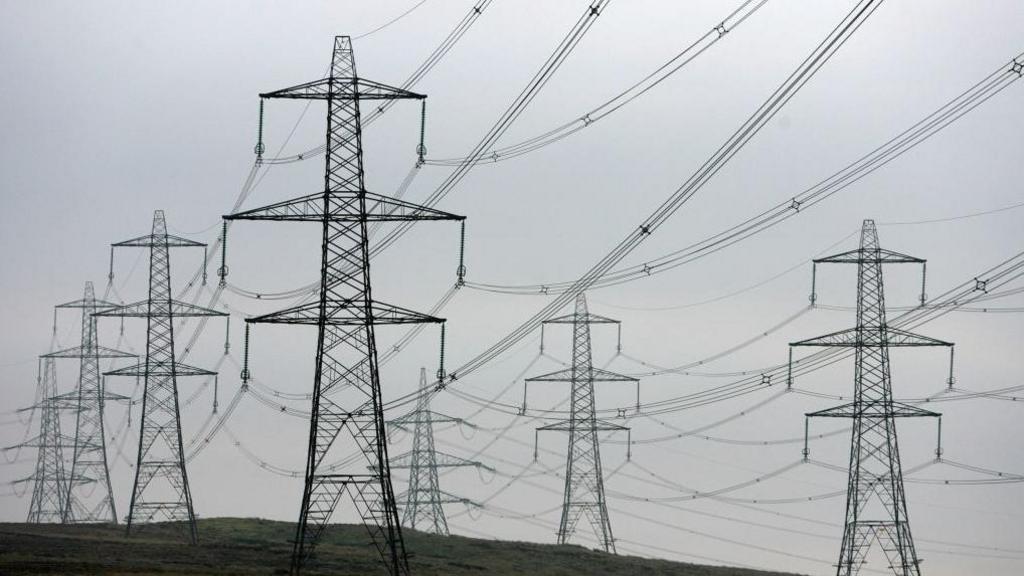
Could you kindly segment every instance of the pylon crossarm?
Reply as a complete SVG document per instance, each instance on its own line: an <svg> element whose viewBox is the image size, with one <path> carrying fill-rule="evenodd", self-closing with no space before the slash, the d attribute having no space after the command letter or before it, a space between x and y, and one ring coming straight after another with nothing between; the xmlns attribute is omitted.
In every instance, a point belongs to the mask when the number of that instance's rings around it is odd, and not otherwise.
<svg viewBox="0 0 1024 576"><path fill-rule="evenodd" d="M546 431L570 432L574 429L579 429L585 427L597 431L627 431L631 428L602 420L597 420L592 428L584 424L575 423L575 427L569 420L564 420L536 428L537 432Z"/></svg>
<svg viewBox="0 0 1024 576"><path fill-rule="evenodd" d="M413 430L417 424L455 424L464 425L470 428L476 428L476 426L462 419L440 415L432 414L429 418L421 417L414 412L393 420L385 422L390 428L409 432Z"/></svg>
<svg viewBox="0 0 1024 576"><path fill-rule="evenodd" d="M55 408L62 411L74 411L79 410L79 399L77 390L71 391L44 399L37 404L16 410L17 413L36 410L47 406Z"/></svg>
<svg viewBox="0 0 1024 576"><path fill-rule="evenodd" d="M94 345L92 350L85 349L81 346L74 347L54 352L41 356L41 358L82 358L86 357L111 358L136 358L136 354L116 350L102 346Z"/></svg>
<svg viewBox="0 0 1024 576"><path fill-rule="evenodd" d="M392 420L387 423L398 427L423 423L440 424L450 423L463 424L472 428L477 427L461 418L453 417L431 411L420 412L414 411L403 416Z"/></svg>
<svg viewBox="0 0 1024 576"><path fill-rule="evenodd" d="M224 216L224 220L255 220L311 222L323 224L325 218L331 222L396 222L430 220L436 221L445 220L465 221L465 216L458 215L364 191L345 191L334 190L327 192L320 192ZM325 203L330 204L325 209Z"/></svg>
<svg viewBox="0 0 1024 576"><path fill-rule="evenodd" d="M446 504L464 504L468 506L479 507L483 507L478 503L474 502L468 498L462 497L443 491L439 491L438 496L437 503Z"/></svg>
<svg viewBox="0 0 1024 576"><path fill-rule="evenodd" d="M578 321L575 314L570 314L556 317L543 321L544 324L573 324L577 321L581 322L585 322L589 324L621 324L619 320L614 319L594 314L588 312L580 316Z"/></svg>
<svg viewBox="0 0 1024 576"><path fill-rule="evenodd" d="M814 264L823 263L856 264L864 263L867 264L886 264L915 263L924 264L927 260L885 249L878 248L874 249L854 249L834 255L813 260Z"/></svg>
<svg viewBox="0 0 1024 576"><path fill-rule="evenodd" d="M431 465L439 468L444 467L475 467L493 470L492 468L480 463L444 453L435 451L436 459L436 463L432 463ZM405 469L413 467L415 457L414 453L410 451L397 456L391 457L389 461L390 468L395 469Z"/></svg>
<svg viewBox="0 0 1024 576"><path fill-rule="evenodd" d="M913 347L938 346L949 347L953 347L954 343L925 336L894 328L887 328L888 346Z"/></svg>
<svg viewBox="0 0 1024 576"><path fill-rule="evenodd" d="M464 221L467 217L449 213L424 206L368 192L364 192L367 204L365 217L366 221L399 221L422 220L445 220Z"/></svg>
<svg viewBox="0 0 1024 576"><path fill-rule="evenodd" d="M274 91L260 94L260 98L269 99L349 100L386 100L409 99L425 99L426 95L415 93L407 90L360 78L325 78Z"/></svg>
<svg viewBox="0 0 1024 576"><path fill-rule="evenodd" d="M637 378L619 374L597 368L591 368L593 382L639 382ZM528 382L573 382L573 370L569 368L525 379Z"/></svg>
<svg viewBox="0 0 1024 576"><path fill-rule="evenodd" d="M805 340L789 343L790 347L911 347L940 346L953 347L953 343L944 341L898 329L886 327L865 326L861 329L851 328Z"/></svg>
<svg viewBox="0 0 1024 576"><path fill-rule="evenodd" d="M479 462L470 460L440 452L436 452L436 466L441 467L472 467L481 468L493 471L494 469Z"/></svg>
<svg viewBox="0 0 1024 576"><path fill-rule="evenodd" d="M345 301L327 301L326 306L326 317L321 320L319 302L313 302L259 316L246 319L246 323L267 323L309 325L319 325L321 321L330 326L363 326L368 322L374 324L397 324L442 323L444 319L417 312L386 303L375 301L370 304L371 318L366 318L366 307L361 300L354 299Z"/></svg>
<svg viewBox="0 0 1024 576"><path fill-rule="evenodd" d="M80 299L57 305L54 308L75 308L79 309L84 308L94 308L98 309L113 308L120 306L119 304L97 299L95 300Z"/></svg>
<svg viewBox="0 0 1024 576"><path fill-rule="evenodd" d="M20 443L4 447L2 450L5 452L13 450L17 450L23 448L40 447L41 443L41 438L37 435Z"/></svg>
<svg viewBox="0 0 1024 576"><path fill-rule="evenodd" d="M207 308L176 300L170 300L169 314L175 318L190 317L202 317L209 316L226 317L229 313ZM151 316L149 301L146 300L95 313L94 317L134 317L143 318Z"/></svg>
<svg viewBox="0 0 1024 576"><path fill-rule="evenodd" d="M425 498L421 496L416 499L419 505L447 504L463 504L474 507L481 507L483 506L467 498L461 497L439 490L436 497ZM409 494L409 491L403 491L395 494L396 501L405 501Z"/></svg>
<svg viewBox="0 0 1024 576"><path fill-rule="evenodd" d="M129 402L133 399L129 396L108 392L104 392L103 397L104 401L129 401Z"/></svg>
<svg viewBox="0 0 1024 576"><path fill-rule="evenodd" d="M389 462L390 469L402 469L411 467L413 459L412 456L412 452L405 452L405 453L395 456L390 457ZM368 467L368 469L373 469L373 467Z"/></svg>
<svg viewBox="0 0 1024 576"><path fill-rule="evenodd" d="M814 412L806 413L807 417L858 418L916 417L941 417L941 414L900 402L865 402L860 404L850 403Z"/></svg>
<svg viewBox="0 0 1024 576"><path fill-rule="evenodd" d="M172 367L171 363L163 364L150 364L147 368L146 364L138 364L103 373L104 376L166 376L173 375L178 377L197 376L212 376L217 375L217 372L193 366L179 362L174 362Z"/></svg>
<svg viewBox="0 0 1024 576"><path fill-rule="evenodd" d="M206 243L197 242L181 237L164 233L166 234L150 234L124 241L111 244L112 247L160 247L164 246L171 247L205 247Z"/></svg>

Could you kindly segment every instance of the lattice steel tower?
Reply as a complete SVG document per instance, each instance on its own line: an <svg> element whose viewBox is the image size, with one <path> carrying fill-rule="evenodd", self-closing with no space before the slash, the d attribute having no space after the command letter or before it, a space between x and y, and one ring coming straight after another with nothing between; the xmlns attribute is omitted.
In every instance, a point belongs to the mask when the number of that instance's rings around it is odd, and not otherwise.
<svg viewBox="0 0 1024 576"><path fill-rule="evenodd" d="M936 413L892 400L889 347L951 346L953 344L887 326L882 269L883 264L918 263L924 265L926 260L880 248L874 221L864 220L858 249L815 260L814 265L822 263L856 264L858 272L857 325L853 328L790 344L791 347L843 347L855 349L855 369L853 402L807 414L808 417L849 418L853 419L844 533L837 569L838 576L857 575L865 564L870 547L876 541L880 544L893 574L900 576L919 576L920 565L911 536L898 447L895 421L896 417L938 417ZM816 299L812 288L812 302Z"/></svg>
<svg viewBox="0 0 1024 576"><path fill-rule="evenodd" d="M33 482L32 495L27 519L27 523L57 523L62 522L67 499L67 480L63 450L67 440L61 433L60 421L61 403L57 396L57 382L55 362L52 358L40 357L37 379L36 403L29 410L38 410L40 415L39 433L36 437L9 449L32 447L37 447L37 458L34 473L27 478L15 482ZM51 351L56 345L55 341L51 346Z"/></svg>
<svg viewBox="0 0 1024 576"><path fill-rule="evenodd" d="M145 361L104 374L111 376L137 376L143 379L144 387L139 444L133 489L127 524L129 534L141 524L159 521L182 523L192 544L197 541L195 518L186 469L182 439L177 378L185 376L211 376L217 373L176 361L174 341L174 320L187 317L224 316L228 314L173 299L171 291L169 248L188 247L205 247L205 244L168 234L163 210L156 210L150 234L114 244L111 247L140 247L150 249L149 292L146 300L99 312L96 317L131 317L147 319L147 344Z"/></svg>
<svg viewBox="0 0 1024 576"><path fill-rule="evenodd" d="M390 575L405 574L409 571L391 479L378 369L375 326L381 324L439 323L443 320L372 299L367 225L378 222L432 220L464 220L458 216L368 192L365 188L361 141L360 102L366 100L425 99L423 95L358 78L350 39L346 36L335 37L330 77L260 95L262 100L270 98L324 100L327 105L327 136L324 190L315 194L224 217L229 220L313 221L322 227L320 292L314 302L245 320L249 323L309 324L318 328L310 428L303 495L292 559L292 573L298 573L313 551L344 492L349 493ZM343 473L323 465L342 428L347 428L366 459Z"/></svg>
<svg viewBox="0 0 1024 576"><path fill-rule="evenodd" d="M570 368L530 378L526 382L571 382L571 406L569 419L539 427L536 431L561 431L569 433L562 512L557 537L558 544L566 544L571 540L581 516L586 516L605 552L615 553L615 544L608 514L604 490L598 433L602 431L630 431L627 427L597 418L594 394L594 381L638 383L638 379L596 368L592 364L590 324L619 324L619 321L589 313L584 293L576 297L574 314L549 319L543 324L571 324L573 328L573 360ZM524 389L523 412L526 408L526 394Z"/></svg>
<svg viewBox="0 0 1024 576"><path fill-rule="evenodd" d="M391 426L405 430L413 429L413 445L411 451L392 458L391 469L409 468L409 480L401 520L403 526L416 530L445 535L450 535L443 504L457 503L472 506L477 505L470 500L442 491L439 486L438 468L473 467L494 470L483 464L436 451L433 433L433 425L446 423L465 424L463 420L434 412L430 408L430 391L425 368L421 368L419 390L416 409L406 415L388 422Z"/></svg>
<svg viewBox="0 0 1024 576"><path fill-rule="evenodd" d="M57 309L81 309L81 337L79 346L51 353L43 357L49 359L66 358L79 360L80 368L77 390L62 397L63 403L74 407L76 423L68 488L62 519L63 523L91 523L102 522L117 523L116 507L109 475L104 428L104 408L107 400L129 400L124 396L106 393L99 367L100 358L135 358L134 354L111 349L99 345L94 314L99 311L117 308L116 304L96 299L92 282L86 282L82 299L58 305Z"/></svg>

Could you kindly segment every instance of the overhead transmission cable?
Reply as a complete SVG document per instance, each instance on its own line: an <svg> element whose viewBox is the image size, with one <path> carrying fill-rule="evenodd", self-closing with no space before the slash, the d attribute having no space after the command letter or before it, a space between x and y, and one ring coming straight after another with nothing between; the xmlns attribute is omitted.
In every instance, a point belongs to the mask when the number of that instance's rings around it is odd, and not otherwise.
<svg viewBox="0 0 1024 576"><path fill-rule="evenodd" d="M456 44L491 4L495 0L480 0L471 8L442 41L398 88L408 91L432 70ZM326 150L326 143L297 154L262 159L265 164L281 164L298 162L322 155ZM361 121L363 127L369 126L391 107L394 102L390 101L382 104L369 113Z"/></svg>
<svg viewBox="0 0 1024 576"><path fill-rule="evenodd" d="M503 147L489 149L486 154L475 156L471 155L455 158L427 158L424 164L442 166L458 166L468 162L477 164L494 163L523 155L563 139L590 126L632 102L667 79L709 49L760 9L769 0L746 0L717 24L646 76L599 105L572 120L540 134Z"/></svg>
<svg viewBox="0 0 1024 576"><path fill-rule="evenodd" d="M351 39L356 40L364 38L383 30L402 19L426 3L427 0L421 0L397 16L389 20L383 24L373 29L361 34L355 36Z"/></svg>
<svg viewBox="0 0 1024 576"><path fill-rule="evenodd" d="M449 374L449 381L473 372L502 353L537 328L541 322L563 308L580 292L590 287L637 247L666 221L735 155L765 124L831 57L875 10L879 4L876 0L860 0L853 9L772 95L726 142L704 165L631 233L610 253L600 260L569 289L554 299L539 312L494 344ZM451 187L442 186L431 198L427 205L438 202ZM418 394L414 393L391 404L410 402Z"/></svg>
<svg viewBox="0 0 1024 576"><path fill-rule="evenodd" d="M631 406L627 407L630 414L650 416L690 409L789 384L795 378L841 361L853 353L846 350L826 349L793 361L793 372L788 372L788 365L769 370L759 375L740 379L734 382L671 398L643 403L636 410ZM902 314L891 321L890 326L900 328L911 329L950 313L956 306L968 304L985 295L985 290L996 290L1024 276L1024 251L1013 256L960 284L927 302L925 306ZM457 396L467 400L486 405L492 410L512 414L520 413L520 406L477 398L460 389ZM556 419L562 416L563 412L533 408L530 412L548 418ZM597 414L609 417L617 416L622 413L622 408L598 409ZM448 391L454 394L456 390L449 386Z"/></svg>
<svg viewBox="0 0 1024 576"><path fill-rule="evenodd" d="M639 264L611 271L592 283L591 288L611 286L663 272L724 248L790 218L830 197L890 162L929 138L1005 89L1021 78L1019 61L1024 60L1023 52L918 122L827 178L796 195L728 229L683 248ZM559 294L571 289L576 283L572 281L558 281L544 284L510 285L466 281L466 285L471 288L495 292L514 294ZM1013 209L1015 205L1000 210Z"/></svg>

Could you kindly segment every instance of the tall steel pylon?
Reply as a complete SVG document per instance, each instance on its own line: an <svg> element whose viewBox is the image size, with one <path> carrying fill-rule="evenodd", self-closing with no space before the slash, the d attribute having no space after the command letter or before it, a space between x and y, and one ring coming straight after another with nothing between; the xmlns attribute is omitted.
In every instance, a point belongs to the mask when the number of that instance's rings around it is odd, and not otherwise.
<svg viewBox="0 0 1024 576"><path fill-rule="evenodd" d="M525 382L571 382L571 406L569 419L539 427L536 431L560 431L569 433L562 512L557 537L558 544L567 544L572 538L581 517L586 515L604 551L615 553L615 543L606 505L598 433L602 431L630 431L628 427L597 419L594 395L594 381L638 383L638 379L596 368L592 364L590 324L619 324L619 321L589 313L585 296L581 293L576 297L574 314L549 319L543 324L571 324L573 328L573 360L570 368L530 378ZM526 408L526 394L524 389L524 413Z"/></svg>
<svg viewBox="0 0 1024 576"><path fill-rule="evenodd" d="M174 320L187 317L224 316L228 314L173 299L171 291L170 262L170 248L187 247L205 247L205 244L168 234L163 210L156 210L154 214L151 234L112 244L112 248L139 247L150 249L148 299L96 313L95 317L131 317L147 319L147 344L145 361L104 374L110 376L134 376L143 378L144 386L139 445L135 471L135 477L127 523L128 534L138 529L138 525L156 521L184 523L190 542L195 543L198 537L192 499L186 470L181 428L177 378L185 376L211 376L217 373L175 361Z"/></svg>
<svg viewBox="0 0 1024 576"><path fill-rule="evenodd" d="M292 558L292 572L297 574L308 560L343 494L348 492L389 574L407 574L409 569L392 485L378 367L375 326L381 324L440 323L442 319L374 300L371 293L368 225L381 221L461 220L465 218L369 192L365 189L361 139L360 100L425 99L423 95L358 78L349 36L335 37L330 76L323 79L260 95L262 101L272 98L322 100L327 102L327 137L324 188L321 192L224 217L228 220L312 221L322 226L320 293L314 302L245 320L249 323L307 324L318 327L310 427L303 494ZM366 460L352 465L351 471L339 472L335 467L320 469L343 427L348 429ZM256 152L262 152L262 136Z"/></svg>
<svg viewBox="0 0 1024 576"><path fill-rule="evenodd" d="M38 410L40 415L38 436L9 449L32 447L37 448L37 458L34 473L29 477L15 482L33 482L32 495L27 519L27 523L57 523L62 522L67 499L67 479L63 449L70 441L61 434L60 416L63 406L58 398L55 360L42 356L39 361L39 371L37 377L36 403L29 410ZM51 351L56 345L54 334L54 341L51 345Z"/></svg>
<svg viewBox="0 0 1024 576"><path fill-rule="evenodd" d="M413 433L413 444L410 452L391 458L391 469L409 468L409 480L401 520L403 526L413 529L446 536L450 534L443 506L445 504L457 503L472 506L478 505L468 499L456 496L440 490L438 468L472 467L494 471L493 469L480 463L436 451L433 433L433 425L446 423L465 424L463 420L434 412L430 408L430 391L425 368L420 369L419 394L415 410L401 417L388 422L391 426L408 431L411 426Z"/></svg>
<svg viewBox="0 0 1024 576"><path fill-rule="evenodd" d="M925 260L881 248L874 221L864 220L859 248L831 256L814 260L814 265L825 263L856 264L858 272L856 324L853 328L790 344L791 347L845 347L855 349L854 393L852 402L816 412L808 413L807 417L849 418L853 419L844 533L836 573L840 576L851 576L859 573L866 562L871 545L876 541L880 544L893 574L900 576L920 576L920 562L912 541L897 440L895 418L900 417L938 417L939 414L892 400L889 348L900 346L916 347L929 346L953 347L950 343L887 326L882 269L882 265L908 263L925 265ZM817 299L812 287L812 303ZM792 349L789 373L792 374Z"/></svg>
<svg viewBox="0 0 1024 576"><path fill-rule="evenodd" d="M127 397L106 392L99 366L100 358L135 358L133 354L100 346L94 313L115 308L117 304L96 299L93 282L86 282L82 299L58 305L56 309L81 309L81 337L79 346L47 354L46 359L66 358L79 360L80 367L78 383L75 391L60 398L63 404L74 406L76 423L70 472L68 476L68 488L62 518L63 523L93 523L102 522L117 523L116 506L109 475L104 428L104 410L106 402L112 400L128 400Z"/></svg>

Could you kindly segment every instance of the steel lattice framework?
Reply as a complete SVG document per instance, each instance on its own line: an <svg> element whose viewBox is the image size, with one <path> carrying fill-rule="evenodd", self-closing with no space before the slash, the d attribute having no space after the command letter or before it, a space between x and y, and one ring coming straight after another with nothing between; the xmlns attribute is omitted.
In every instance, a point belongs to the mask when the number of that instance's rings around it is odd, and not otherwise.
<svg viewBox="0 0 1024 576"><path fill-rule="evenodd" d="M63 407L57 396L57 381L55 360L44 356L40 358L39 372L37 379L37 394L38 402L28 410L38 410L40 415L40 424L38 436L13 448L24 447L37 447L37 458L34 473L18 483L33 481L32 495L27 519L27 523L58 523L63 521L67 498L67 480L63 450L68 441L61 435L60 414Z"/></svg>
<svg viewBox="0 0 1024 576"><path fill-rule="evenodd" d="M470 500L440 490L438 474L438 468L471 467L494 470L476 461L472 461L436 451L433 432L433 424L466 424L463 420L435 412L430 409L431 394L425 368L420 369L419 394L415 410L404 416L388 422L391 426L405 430L413 429L413 444L410 452L391 458L391 469L409 468L409 480L401 520L403 526L416 530L445 535L450 535L443 505L455 503L471 506L477 505Z"/></svg>
<svg viewBox="0 0 1024 576"><path fill-rule="evenodd" d="M855 349L855 369L853 402L807 414L808 417L849 418L853 419L844 533L837 569L838 576L851 576L859 573L865 564L872 544L877 541L885 555L892 573L901 576L920 576L920 566L911 535L896 432L896 417L939 417L937 413L894 401L892 396L889 347L954 346L951 343L887 327L882 269L884 264L911 263L925 265L925 260L880 248L875 222L864 220L858 249L815 260L814 265L825 263L856 264L858 269L857 316L855 328L793 343L790 347L846 347Z"/></svg>
<svg viewBox="0 0 1024 576"><path fill-rule="evenodd" d="M107 393L104 388L99 365L100 358L126 359L135 358L134 354L99 346L94 313L115 308L116 304L96 299L93 282L86 282L82 299L58 305L57 309L81 309L81 337L79 346L47 354L45 358L66 358L79 360L80 368L77 390L60 398L63 404L74 406L76 422L70 473L68 477L68 487L62 521L66 523L91 523L102 522L117 523L116 507L109 475L104 428L104 402L111 400L129 400L124 396Z"/></svg>
<svg viewBox="0 0 1024 576"><path fill-rule="evenodd" d="M174 300L171 293L170 248L187 247L206 247L204 244L168 234L163 210L156 210L154 214L151 234L112 244L113 247L135 247L148 248L150 252L149 292L146 300L99 312L96 317L134 317L147 319L147 344L145 361L104 374L111 376L137 376L143 379L144 387L139 446L127 528L129 534L141 524L159 521L182 523L192 544L198 540L195 518L184 458L177 377L211 375L217 373L175 361L174 320L185 317L226 316L225 313Z"/></svg>
<svg viewBox="0 0 1024 576"><path fill-rule="evenodd" d="M390 575L407 574L409 570L391 479L376 349L375 326L382 324L439 323L443 320L372 299L367 225L377 221L461 220L465 218L369 192L365 189L361 139L360 100L425 99L423 95L358 78L350 39L346 36L336 36L329 78L259 95L263 98L323 100L327 103L327 142L323 192L225 216L229 220L314 221L322 226L321 275L318 298L313 302L245 320L249 323L309 324L318 328L310 428L303 495L292 559L292 573L298 573L309 559L343 494L348 493ZM343 428L348 430L365 459L346 472L321 467Z"/></svg>
<svg viewBox="0 0 1024 576"><path fill-rule="evenodd" d="M544 324L571 324L573 328L573 360L570 368L530 378L525 382L571 382L571 406L569 419L539 427L536 431L560 431L569 433L562 512L557 537L558 544L569 543L581 517L586 516L605 552L615 553L615 544L606 505L598 435L600 431L629 431L628 427L597 419L594 395L594 381L639 383L637 379L592 367L590 324L619 324L619 321L588 313L585 295L581 293L576 297L574 314L548 319ZM524 390L524 413L526 407Z"/></svg>

